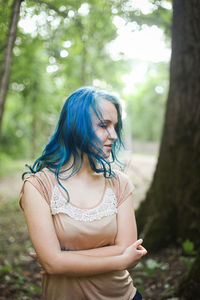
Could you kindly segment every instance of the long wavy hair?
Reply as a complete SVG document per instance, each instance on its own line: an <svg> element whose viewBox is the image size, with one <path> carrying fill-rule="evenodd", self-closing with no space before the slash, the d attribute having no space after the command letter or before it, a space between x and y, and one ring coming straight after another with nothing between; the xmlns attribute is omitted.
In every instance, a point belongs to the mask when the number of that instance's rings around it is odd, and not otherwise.
<svg viewBox="0 0 200 300"><path fill-rule="evenodd" d="M86 154L90 164L91 169L97 173L103 173L104 177L112 177L116 174L112 171L111 164L114 162L121 164L117 157L117 154L123 145L121 133L122 131L122 126L121 107L118 99L114 96L103 91L98 91L91 87L84 87L79 89L69 96L64 104L60 114L59 121L53 134L44 149L41 156L36 159L32 167L27 165L26 165L30 170L22 174L22 179L27 174L40 172L43 168L47 168L54 173L57 180L60 185L66 192L69 200L69 195L67 191L61 183L59 179L63 178L62 172L70 171L69 175L63 179L69 178L77 173L81 168L83 161L83 155ZM92 122L92 114L95 114L99 120L103 122L102 112L99 104L101 100L106 100L113 103L117 111L118 122L115 128L117 138L112 147L111 153L112 159L110 160L105 157L101 146L101 142L95 133ZM72 162L68 167L64 169L63 166L67 165L71 160Z"/></svg>

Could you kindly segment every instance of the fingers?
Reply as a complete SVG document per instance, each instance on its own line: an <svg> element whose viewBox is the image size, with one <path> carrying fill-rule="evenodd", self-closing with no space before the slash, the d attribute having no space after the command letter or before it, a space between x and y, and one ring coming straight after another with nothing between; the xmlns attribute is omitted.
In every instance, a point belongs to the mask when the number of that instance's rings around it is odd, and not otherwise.
<svg viewBox="0 0 200 300"><path fill-rule="evenodd" d="M34 252L30 252L29 255L30 256L35 259L37 259L37 254Z"/></svg>
<svg viewBox="0 0 200 300"><path fill-rule="evenodd" d="M139 245L137 249L137 250L142 256L147 254L147 250L141 245Z"/></svg>
<svg viewBox="0 0 200 300"><path fill-rule="evenodd" d="M142 243L143 241L144 240L141 239L137 240L134 244L136 247L137 249L139 245L140 246Z"/></svg>
<svg viewBox="0 0 200 300"><path fill-rule="evenodd" d="M141 254L139 255L143 255L142 256L147 254L147 250L141 245L143 242L143 241L144 240L140 239L138 240L133 244L136 248L137 252Z"/></svg>
<svg viewBox="0 0 200 300"><path fill-rule="evenodd" d="M30 256L34 259L38 259L37 254L34 252L30 252L29 255ZM41 269L40 274L45 275L43 274L47 274L47 272L43 269ZM38 262L40 267L42 268L42 267L39 261Z"/></svg>
<svg viewBox="0 0 200 300"><path fill-rule="evenodd" d="M142 255L143 256L147 254L147 250L143 247L143 249L141 250L139 250Z"/></svg>
<svg viewBox="0 0 200 300"><path fill-rule="evenodd" d="M126 268L131 268L135 267L142 257L147 254L147 250L141 245L143 241L142 239L139 239L127 248L125 250L123 254L125 258L125 264Z"/></svg>
<svg viewBox="0 0 200 300"><path fill-rule="evenodd" d="M136 252L141 256L145 255L147 254L147 250L141 245L143 241L144 240L140 239L138 240L128 247L127 250L128 248L132 249L135 248Z"/></svg>
<svg viewBox="0 0 200 300"><path fill-rule="evenodd" d="M143 247L140 245L137 247L137 249L142 250Z"/></svg>

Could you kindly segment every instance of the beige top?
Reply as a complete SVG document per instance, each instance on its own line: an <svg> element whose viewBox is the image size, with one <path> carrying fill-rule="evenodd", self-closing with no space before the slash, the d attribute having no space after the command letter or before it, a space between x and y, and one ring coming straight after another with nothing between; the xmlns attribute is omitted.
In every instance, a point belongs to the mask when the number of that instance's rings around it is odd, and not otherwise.
<svg viewBox="0 0 200 300"><path fill-rule="evenodd" d="M103 194L99 203L95 206L88 209L82 209L66 201L66 196L65 192L58 184L53 173L46 168L37 173L29 175L25 180L30 182L40 193L50 206L56 233L62 250L81 250L95 248L114 244L117 231L117 219L116 217L118 206L126 200L133 190L133 187L125 174L116 171L117 177L111 179L105 178L105 186ZM99 275L86 277L68 277L65 275L43 275L42 289L44 299L51 300L95 300L93 299L106 300L112 299L119 300L129 300L134 297L136 290L132 282L130 275L127 270L122 271L117 271ZM21 191L20 200L23 193L23 186Z"/></svg>

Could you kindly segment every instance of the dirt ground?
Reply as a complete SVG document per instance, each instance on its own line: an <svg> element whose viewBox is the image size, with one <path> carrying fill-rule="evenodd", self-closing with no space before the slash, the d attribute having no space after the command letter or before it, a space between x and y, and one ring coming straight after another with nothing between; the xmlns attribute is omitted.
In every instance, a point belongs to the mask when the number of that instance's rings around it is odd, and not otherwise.
<svg viewBox="0 0 200 300"><path fill-rule="evenodd" d="M27 254L32 250L27 231L23 215L18 206L18 196L22 182L18 173L11 176L0 179L0 274L0 300L16 300L41 299L41 277L39 265ZM162 300L166 299L177 300L181 300L177 295L177 287L190 268L192 261L192 257L187 257L183 256L182 249L168 248L154 255L150 253L130 272L135 285L142 294L144 300ZM135 154L130 157L125 159L127 163L126 173L129 175L135 187L134 194L134 203L136 209L144 197L147 189L151 181L156 162L156 157L152 155L143 155Z"/></svg>

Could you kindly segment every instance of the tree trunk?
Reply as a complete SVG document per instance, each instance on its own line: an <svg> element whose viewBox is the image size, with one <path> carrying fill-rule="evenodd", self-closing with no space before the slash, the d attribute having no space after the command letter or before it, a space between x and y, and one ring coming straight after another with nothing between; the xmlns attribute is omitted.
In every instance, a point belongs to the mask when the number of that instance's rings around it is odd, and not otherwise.
<svg viewBox="0 0 200 300"><path fill-rule="evenodd" d="M2 121L3 117L4 107L6 99L6 95L8 90L9 82L9 78L12 59L12 52L14 45L16 37L17 30L17 26L20 9L21 3L24 0L15 0L13 1L11 17L9 26L6 44L4 52L4 56L2 64L2 69L0 79L0 138L1 136Z"/></svg>
<svg viewBox="0 0 200 300"><path fill-rule="evenodd" d="M144 246L151 251L155 251L170 244L180 244L188 239L194 243L196 247L199 247L200 226L200 219L199 215L200 209L200 33L200 2L196 0L173 0L172 46L172 52L170 70L170 85L166 110L165 121L158 162L152 183L145 200L141 205L136 214L138 226L140 232L144 239ZM186 298L195 300L197 298Z"/></svg>

